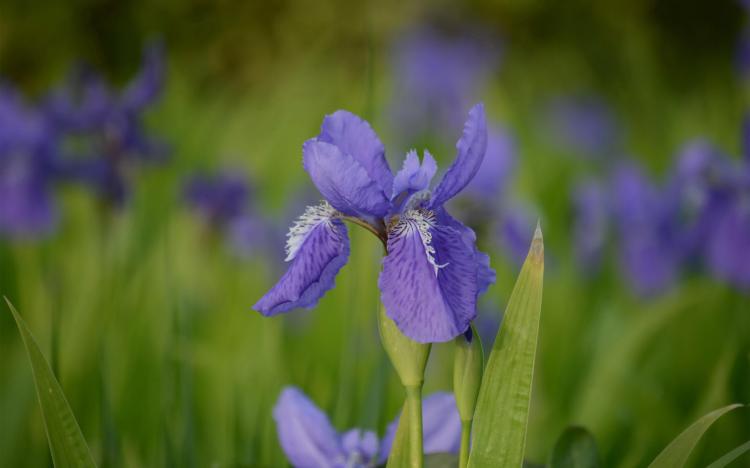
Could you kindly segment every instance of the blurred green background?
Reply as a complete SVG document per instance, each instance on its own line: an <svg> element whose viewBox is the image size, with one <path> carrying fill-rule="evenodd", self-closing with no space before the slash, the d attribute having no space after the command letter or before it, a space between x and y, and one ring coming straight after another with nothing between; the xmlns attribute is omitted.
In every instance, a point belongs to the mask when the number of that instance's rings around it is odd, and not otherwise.
<svg viewBox="0 0 750 468"><path fill-rule="evenodd" d="M579 273L572 250L570 189L581 176L602 170L590 161L570 157L545 137L539 111L552 96L589 91L607 99L623 127L625 149L659 179L686 138L703 135L735 154L740 152L740 123L746 108L746 89L735 69L735 50L745 22L742 6L731 1L625 0L414 2L289 1L259 2L189 0L160 2L85 0L41 2L2 0L0 4L0 75L33 99L61 80L75 61L84 59L119 85L136 73L143 45L155 37L164 40L168 67L163 97L146 118L150 129L172 145L170 161L139 173L127 208L107 215L88 193L74 188L59 190L63 217L55 234L39 241L0 240L0 291L15 303L49 357L100 466L284 466L285 460L277 442L271 409L282 385L299 385L330 414L337 428L364 427L382 430L401 408L402 391L378 341L376 322L380 247L368 233L352 228L352 259L317 308L267 320L249 309L278 277L283 243L267 255L240 259L205 232L181 201L182 182L192 172L238 166L255 187L252 201L266 218L286 222L317 198L301 166L301 144L316 133L324 115L342 107L368 119L386 144L392 168L400 165L396 132L388 117L394 88L391 54L399 36L425 23L451 21L480 25L503 43L502 63L485 88L477 91L491 117L515 135L518 167L510 192L533 203L542 218L548 261L527 460L543 464L561 430L580 423L594 433L607 466L643 466L691 422L709 410L750 397L750 298L707 275L690 275L660 296L643 300L632 293L615 267L609 264L593 279ZM29 367L10 313L0 313L0 466L47 466L49 454ZM711 430L692 460L700 467L750 438L750 415L743 409L725 417ZM487 294L488 312L498 320L519 268L499 248L491 254L499 279ZM437 345L430 362L425 392L451 388L452 347ZM449 147L436 141L432 147L443 168L454 155Z"/></svg>

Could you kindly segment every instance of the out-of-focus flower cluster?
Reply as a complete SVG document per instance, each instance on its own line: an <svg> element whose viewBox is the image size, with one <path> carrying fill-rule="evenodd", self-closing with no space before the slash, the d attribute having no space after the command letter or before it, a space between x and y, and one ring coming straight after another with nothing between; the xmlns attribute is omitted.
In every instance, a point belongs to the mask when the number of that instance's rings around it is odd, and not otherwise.
<svg viewBox="0 0 750 468"><path fill-rule="evenodd" d="M607 246L605 232L612 231L620 268L636 293L643 296L651 296L668 290L682 276L693 271L706 271L716 278L742 289L750 289L750 157L747 153L740 159L732 158L704 139L686 143L676 156L674 164L661 184L655 182L634 162L620 162L602 181L584 181L574 192L574 236L580 264L586 269L598 270Z"/></svg>
<svg viewBox="0 0 750 468"><path fill-rule="evenodd" d="M168 152L164 143L151 137L144 128L144 113L160 96L164 81L164 50L158 42L145 49L140 71L121 91L109 85L103 77L86 67L78 67L60 84L32 105L8 83L0 84L0 200L0 235L15 238L42 235L53 231L60 216L53 191L61 184L78 184L88 187L106 204L113 207L122 206L128 198L132 174L141 164L162 161Z"/></svg>

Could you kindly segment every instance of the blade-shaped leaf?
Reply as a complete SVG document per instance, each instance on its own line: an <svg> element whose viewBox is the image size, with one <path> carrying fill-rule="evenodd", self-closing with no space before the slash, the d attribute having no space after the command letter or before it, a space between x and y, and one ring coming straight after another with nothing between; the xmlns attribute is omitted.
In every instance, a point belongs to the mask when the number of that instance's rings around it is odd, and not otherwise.
<svg viewBox="0 0 750 468"><path fill-rule="evenodd" d="M732 404L706 414L686 429L665 448L649 466L651 468L681 468L685 465L689 456L704 434L713 423L726 413L744 405L738 404Z"/></svg>
<svg viewBox="0 0 750 468"><path fill-rule="evenodd" d="M425 468L454 468L458 466L459 460L458 456L454 454L450 453L436 453L434 454L429 454L425 456L424 463Z"/></svg>
<svg viewBox="0 0 750 468"><path fill-rule="evenodd" d="M596 443L592 435L585 429L581 427L574 426L566 429L556 442L551 455L549 465L550 468L592 468L600 466L600 460Z"/></svg>
<svg viewBox="0 0 750 468"><path fill-rule="evenodd" d="M537 226L531 246L508 303L501 328L489 357L483 378L475 414L473 444L468 466L479 467L492 466L519 467L523 464L529 408L541 310L544 263L544 249L541 229Z"/></svg>
<svg viewBox="0 0 750 468"><path fill-rule="evenodd" d="M750 440L737 447L724 455L715 461L710 465L706 468L723 468L730 464L742 455L750 450Z"/></svg>
<svg viewBox="0 0 750 468"><path fill-rule="evenodd" d="M96 467L80 428L59 384L28 327L9 300L5 298L16 322L30 362L53 461L56 468Z"/></svg>

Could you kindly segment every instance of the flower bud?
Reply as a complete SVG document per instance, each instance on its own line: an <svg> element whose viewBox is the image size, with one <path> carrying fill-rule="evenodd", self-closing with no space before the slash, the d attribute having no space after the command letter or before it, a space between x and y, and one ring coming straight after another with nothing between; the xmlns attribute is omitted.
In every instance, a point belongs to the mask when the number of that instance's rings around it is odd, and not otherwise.
<svg viewBox="0 0 750 468"><path fill-rule="evenodd" d="M382 343L404 387L421 387L424 380L424 372L431 348L431 344L425 344L414 341L402 334L393 321L386 314L385 308L381 305L378 317L378 323Z"/></svg>
<svg viewBox="0 0 750 468"><path fill-rule="evenodd" d="M453 383L457 406L461 421L472 421L481 383L483 371L483 351L480 337L472 324L465 334L459 336L455 339L456 347L454 363L454 374Z"/></svg>

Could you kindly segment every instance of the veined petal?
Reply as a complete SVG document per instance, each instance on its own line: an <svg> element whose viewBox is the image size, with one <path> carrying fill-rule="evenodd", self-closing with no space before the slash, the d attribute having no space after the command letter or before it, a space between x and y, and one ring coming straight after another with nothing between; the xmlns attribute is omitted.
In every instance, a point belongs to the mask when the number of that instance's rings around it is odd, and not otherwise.
<svg viewBox="0 0 750 468"><path fill-rule="evenodd" d="M294 387L285 387L282 392L273 410L273 416L276 422L278 435L280 444L286 456L293 466L300 468L334 467L337 462L344 459L344 453L339 440L339 436L324 413L298 389Z"/></svg>
<svg viewBox="0 0 750 468"><path fill-rule="evenodd" d="M337 212L329 205L325 203L319 206L309 207L289 231L287 243L287 261L291 261L289 268L276 285L252 307L266 316L275 315L299 307L309 307L315 305L324 294L334 286L335 276L348 259L349 251L349 243L347 229L343 222L336 218Z"/></svg>
<svg viewBox="0 0 750 468"><path fill-rule="evenodd" d="M487 126L483 104L477 104L470 110L468 119L465 124L462 136L456 144L457 154L456 158L445 174L434 192L430 206L435 208L440 206L460 192L474 177L482 163L487 148Z"/></svg>
<svg viewBox="0 0 750 468"><path fill-rule="evenodd" d="M419 342L436 342L447 341L464 332L476 314L477 280L477 267L474 250L466 243L462 233L448 226L437 225L434 213L424 210L412 210L405 213L389 231L388 254L383 261L383 268L379 280L382 301L388 315L405 335Z"/></svg>
<svg viewBox="0 0 750 468"><path fill-rule="evenodd" d="M431 180L437 170L437 165L431 154L425 150L423 159L421 165L416 150L411 150L407 154L404 160L402 168L396 175L393 181L393 186L391 194L391 200L393 200L403 193L410 195L428 188Z"/></svg>
<svg viewBox="0 0 750 468"><path fill-rule="evenodd" d="M330 143L337 147L345 154L352 156L366 171L370 178L376 182L384 193L389 194L393 183L393 176L386 159L384 146L375 132L367 122L356 115L347 111L339 110L330 115L326 116L321 127L321 133L318 137L319 141Z"/></svg>
<svg viewBox="0 0 750 468"><path fill-rule="evenodd" d="M453 394L448 392L437 392L430 395L423 400L423 442L425 454L438 453L458 453L460 445L461 422ZM380 462L384 464L390 453L398 426L400 414L388 426L381 443L380 454Z"/></svg>
<svg viewBox="0 0 750 468"><path fill-rule="evenodd" d="M478 294L484 293L490 285L494 284L496 280L496 272L491 268L489 255L479 250L476 245L476 235L473 230L448 214L446 210L441 208L436 213L439 224L449 226L462 234L463 239L467 246L474 250L474 255L477 271L477 290Z"/></svg>
<svg viewBox="0 0 750 468"><path fill-rule="evenodd" d="M381 218L386 215L390 207L390 202L376 181L372 179L363 166L353 157L332 144L313 139L308 141L303 145L304 166L310 175L313 182L324 197L338 210L347 215L367 218L373 216Z"/></svg>

